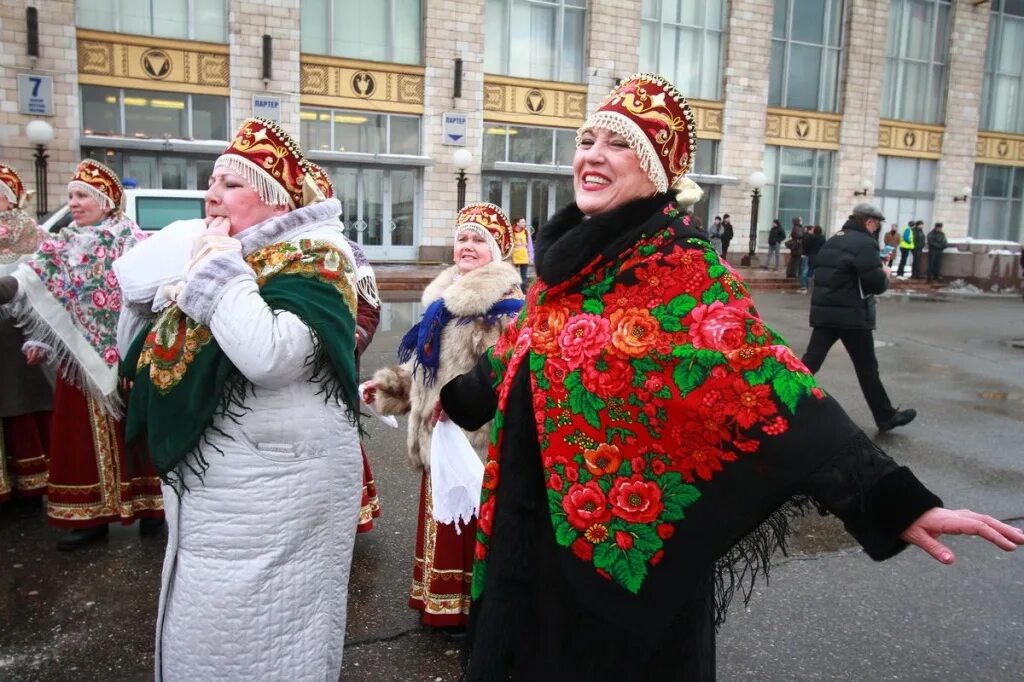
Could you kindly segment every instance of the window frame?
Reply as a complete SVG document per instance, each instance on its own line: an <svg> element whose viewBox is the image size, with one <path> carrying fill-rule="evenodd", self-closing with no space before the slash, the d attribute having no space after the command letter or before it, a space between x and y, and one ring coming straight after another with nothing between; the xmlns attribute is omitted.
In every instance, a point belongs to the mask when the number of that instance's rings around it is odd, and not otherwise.
<svg viewBox="0 0 1024 682"><path fill-rule="evenodd" d="M372 2L387 2L387 24L385 33L387 37L387 58L383 61L390 63L421 65L424 63L424 3L420 0L419 54L415 62L400 61L396 60L396 38L398 34L395 28L396 16L396 3L400 0L368 0ZM327 12L327 32L326 36L327 46L327 53L315 52L308 50L302 41L302 37L300 34L300 52L308 54L324 54L328 56L367 61L376 61L357 55L336 53L334 49L335 41L335 0L325 0ZM300 0L300 23L303 10L304 0Z"/></svg>
<svg viewBox="0 0 1024 682"><path fill-rule="evenodd" d="M588 0L502 0L505 4L505 20L502 28L505 32L503 44L504 53L501 57L501 66L497 75L526 78L556 82L564 82L581 83L586 81L587 60L586 56L590 15L588 8ZM552 78L544 78L531 74L510 74L512 43L510 32L513 22L514 9L517 3L529 6L538 5L556 8L554 32L557 43L551 46L553 50L554 62L552 69L554 73ZM565 79L561 77L564 69L565 37L565 11L577 11L583 14L583 34L580 47L582 51L580 62L580 72L576 78ZM485 42L489 39L485 30ZM575 1L582 4L569 4ZM484 60L486 64L486 47Z"/></svg>
<svg viewBox="0 0 1024 682"><path fill-rule="evenodd" d="M215 41L203 40L199 42L211 42L220 44L229 42L228 26L229 8L227 0L187 0L187 40L201 40L196 38L196 3L201 2L208 4L212 2L219 2L223 5L222 39ZM136 2L146 3L149 7L150 25L150 32L142 35L181 40L182 38L155 32L154 12L152 7L161 0L136 0ZM89 30L105 30L116 33L123 33L121 26L121 14L115 7L111 13L114 17L114 26L106 29L86 29ZM75 2L75 26L80 28L79 15L79 3ZM112 4L117 0L107 0Z"/></svg>
<svg viewBox="0 0 1024 682"><path fill-rule="evenodd" d="M186 126L187 130L183 137L173 137L169 139L195 140L194 134L193 105L193 93L184 93L168 91L150 90L86 84L80 84L79 89L80 128L83 136L118 137L133 139L160 140L166 138L150 137L139 138L126 132L125 91L129 90L148 93L152 98L164 94L185 97ZM83 88L90 88L108 90L116 92L119 130L112 135L104 133L97 133L86 126L85 118L85 108L82 104ZM225 115L224 128L229 136L231 132L231 106L230 97L214 95L203 95L210 97L222 97L225 104ZM230 142L230 138L225 138L224 143Z"/></svg>
<svg viewBox="0 0 1024 682"><path fill-rule="evenodd" d="M666 2L678 2L678 0L653 0L657 3L658 19L645 18L641 10L641 41L643 34L642 27L646 25L656 27L655 36L654 52L657 56L657 64L646 69L641 63L640 70L663 74L667 67L661 63L661 46L665 31L672 29L678 33L684 29L699 29L701 33L701 42L696 70L700 75L698 94L686 93L696 99L716 101L721 100L724 78L728 12L728 0L721 0L720 29L709 28L707 4L704 0L692 0L703 9L703 26L698 26L681 22L669 22L665 20ZM717 33L719 38L719 53L718 58L719 70L714 85L714 94L703 97L711 77L704 69L705 47L708 33ZM674 74L679 68L678 40L676 46L675 63L671 66ZM645 48L640 47L641 61Z"/></svg>
<svg viewBox="0 0 1024 682"><path fill-rule="evenodd" d="M371 156L384 156L402 158L422 158L424 138L423 133L423 117L412 114L405 114L381 111L371 111L310 106L300 106L300 121L299 136L300 142L307 152L337 154L351 154ZM350 150L336 150L336 134L335 119L336 115L349 116L353 115L366 116L383 116L385 120L385 149L381 152L366 152ZM392 117L411 119L417 121L418 133L418 154L397 154L392 152ZM302 133L303 119L302 114L312 112L319 114L326 113L330 116L329 127L329 143L330 149L307 147Z"/></svg>
<svg viewBox="0 0 1024 682"><path fill-rule="evenodd" d="M968 226L968 235L974 238L991 239L1002 239L1019 243L1024 240L1024 196L1013 196L1014 186L1024 185L1024 177L1015 183L1015 174L1024 175L1024 167L1005 166L979 163L975 165ZM1011 221L1015 207L1019 222L1016 227L1016 234L1011 233L1001 237L994 237L982 233L982 213L986 205L999 202L1002 214L1006 218L1003 222L1010 230L1014 229ZM1007 191L1002 195L985 195L986 175L990 169L1008 169L1010 174L1007 184Z"/></svg>
<svg viewBox="0 0 1024 682"><path fill-rule="evenodd" d="M885 72L883 78L882 118L940 125L944 124L946 111L946 88L949 78L950 47L954 9L953 0L914 0L918 2L929 2L930 19L927 43L930 47L928 60L923 60L892 53L894 35L897 46L901 48L911 42L905 39L903 26L909 10L908 0L892 0L887 39ZM905 86L907 64L923 65L927 67L926 93L938 92L941 96L926 98L928 109L921 120L910 118L898 108L902 105L897 93L902 92ZM943 44L943 62L936 62L934 46L937 38L938 8L940 4L948 7ZM938 65L942 70L942 82L935 88L934 71ZM900 21L895 31L892 26L893 21ZM895 16L899 8L899 17Z"/></svg>
<svg viewBox="0 0 1024 682"><path fill-rule="evenodd" d="M779 218L788 235L790 224L779 216L779 200L781 192L782 156L786 148L812 153L810 185L800 185L792 183L784 183L789 187L809 187L812 193L808 210L801 215L804 225L822 225L827 235L830 231L831 209L834 197L838 155L836 151L779 145L766 145L766 158L770 150L774 150L775 158L773 171L762 190L761 205L762 212L758 221L758 230L766 233L773 219ZM831 155L829 162L829 176L822 182L820 176L820 155ZM818 210L822 205L822 193L827 199L824 215L818 215ZM759 238L759 242L767 245L767 241ZM765 167L769 165L767 157Z"/></svg>
<svg viewBox="0 0 1024 682"><path fill-rule="evenodd" d="M1002 36L1006 17L1014 17L1024 23L1024 14L1011 14L1006 11L1002 0L994 0L990 11L989 36L984 78L981 115L981 129L986 130L1019 134L1024 132L1024 61L1018 65L1017 73L1007 73L998 71L997 66L1001 60L1001 54L996 51L997 46L1002 47ZM1010 129L998 127L993 123L994 113L994 104L992 91L995 76L1014 77L1017 82L1017 100L1006 119L1013 122L1017 124Z"/></svg>
<svg viewBox="0 0 1024 682"><path fill-rule="evenodd" d="M826 0L825 5L822 30L823 42L819 44L793 38L794 6L795 0L775 0L773 12L777 12L781 2L786 4L786 17L785 36L777 39L774 34L774 19L771 39L772 47L777 43L783 43L783 62L781 68L782 73L778 104L772 104L771 79L769 74L769 107L775 107L835 113L840 111L841 87L845 56L845 20L847 4L846 0ZM791 54L793 45L817 48L821 49L822 58L818 71L818 101L815 109L806 109L802 107L795 107L787 103L789 93ZM836 53L835 73L832 79L832 93L825 93L822 85L828 81L828 61L823 57L829 52ZM835 46L829 44L833 15L833 8L837 3L840 16L838 42ZM831 103L822 103L827 96L831 99Z"/></svg>

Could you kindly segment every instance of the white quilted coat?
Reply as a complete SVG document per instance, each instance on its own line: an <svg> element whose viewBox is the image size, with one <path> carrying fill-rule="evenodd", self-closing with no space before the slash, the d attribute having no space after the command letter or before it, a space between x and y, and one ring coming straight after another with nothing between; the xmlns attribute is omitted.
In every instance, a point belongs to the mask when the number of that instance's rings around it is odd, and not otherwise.
<svg viewBox="0 0 1024 682"><path fill-rule="evenodd" d="M273 313L259 295L254 279L231 265L209 263L190 278L177 300L185 312L199 320L205 316L219 345L256 389L245 401L249 411L237 421L219 417L202 450L210 466L201 479L181 468L188 490L179 498L169 486L163 489L169 536L163 569L156 639L156 680L173 681L337 680L340 675L346 618L347 587L360 501L362 469L358 435L337 404L327 404L310 381L305 359L314 351L311 333L302 321L290 313ZM239 235L245 253L267 244L298 238L327 239L349 253L337 221L338 202L330 201L287 214Z"/></svg>

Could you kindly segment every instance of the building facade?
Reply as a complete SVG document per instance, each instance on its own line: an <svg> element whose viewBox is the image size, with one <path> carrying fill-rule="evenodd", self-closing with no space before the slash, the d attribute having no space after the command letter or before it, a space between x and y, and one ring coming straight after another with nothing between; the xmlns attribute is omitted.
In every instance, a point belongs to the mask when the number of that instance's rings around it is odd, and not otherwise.
<svg viewBox="0 0 1024 682"><path fill-rule="evenodd" d="M34 5L0 0L0 156L20 168L31 186L36 148L26 137L25 125L39 117L52 125L56 137L45 146L50 210L57 207L74 164L85 155L103 160L142 187L203 188L220 151L241 120L255 114L277 118L333 177L348 230L376 261L441 260L449 249L458 192L453 152L466 148L473 160L465 172L467 198L491 201L536 226L572 198L571 169L576 129L617 82L637 70L663 72L688 96L697 117L699 144L692 176L707 192L695 211L704 218L729 212L737 231L733 252L746 253L751 222L751 173L765 173L756 230L759 251L772 218L796 218L834 232L857 201L874 200L894 223L942 221L949 235L1024 241L1024 0L372 0L47 0Z"/></svg>

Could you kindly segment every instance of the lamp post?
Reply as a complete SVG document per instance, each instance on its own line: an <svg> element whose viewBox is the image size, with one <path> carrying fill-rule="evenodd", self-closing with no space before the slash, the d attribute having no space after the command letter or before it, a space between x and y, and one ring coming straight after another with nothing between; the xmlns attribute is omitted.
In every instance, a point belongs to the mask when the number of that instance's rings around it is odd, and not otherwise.
<svg viewBox="0 0 1024 682"><path fill-rule="evenodd" d="M968 202L970 198L972 192L972 188L968 185L964 185L961 189L959 195L953 198L954 203L959 202Z"/></svg>
<svg viewBox="0 0 1024 682"><path fill-rule="evenodd" d="M462 148L455 151L452 157L452 163L459 172L456 176L457 184L457 198L458 210L460 210L466 205L466 186L467 182L466 169L471 165L473 160L472 155L467 149Z"/></svg>
<svg viewBox="0 0 1024 682"><path fill-rule="evenodd" d="M52 126L44 120L33 120L28 123L25 130L28 140L36 147L34 155L36 178L37 206L37 217L40 221L48 214L47 199L47 166L48 158L45 147L54 139L54 131Z"/></svg>
<svg viewBox="0 0 1024 682"><path fill-rule="evenodd" d="M868 178L864 178L861 182L861 189L853 192L854 196L860 196L867 197L874 188L874 184L872 180Z"/></svg>
<svg viewBox="0 0 1024 682"><path fill-rule="evenodd" d="M761 189L765 184L767 179L764 173L760 171L755 171L749 175L748 182L752 189L751 219L750 224L748 253L746 257L741 260L741 264L746 266L753 267L757 265L756 255L758 215L761 193Z"/></svg>

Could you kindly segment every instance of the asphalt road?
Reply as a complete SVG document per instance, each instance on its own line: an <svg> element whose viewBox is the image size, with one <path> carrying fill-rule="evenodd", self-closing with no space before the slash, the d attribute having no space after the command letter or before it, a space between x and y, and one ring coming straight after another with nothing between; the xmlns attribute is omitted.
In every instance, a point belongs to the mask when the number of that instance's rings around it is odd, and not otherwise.
<svg viewBox="0 0 1024 682"><path fill-rule="evenodd" d="M1024 551L1007 555L975 539L953 538L958 561L946 568L914 549L880 565L869 560L833 520L814 516L800 521L790 557L778 557L769 586L760 586L747 607L737 602L719 635L718 668L721 680L1021 680L1024 676ZM919 409L916 422L875 440L916 474L951 506L976 508L1021 525L1024 513L1024 350L1011 348L1010 340L1024 338L1024 307L1019 298L950 299L887 297L879 303L878 354L884 381L894 402ZM152 642L163 538L140 538L135 528L113 528L109 543L71 554L55 552L56 531L41 518L17 519L8 511L0 515L0 680L151 680ZM458 675L458 645L422 628L406 603L412 562L419 477L404 461L404 421L397 431L373 422L368 447L384 511L373 531L358 538L353 566L343 680L455 680ZM808 339L806 295L761 293L756 296L761 314L801 352ZM837 344L818 377L872 437L876 434L847 356ZM378 336L363 359L363 375L392 362L398 339L420 312L416 304L388 304Z"/></svg>

